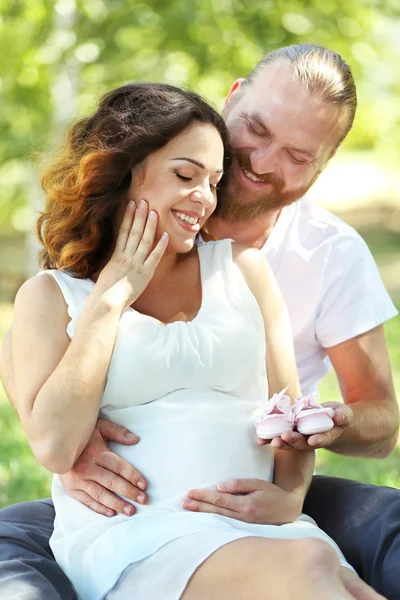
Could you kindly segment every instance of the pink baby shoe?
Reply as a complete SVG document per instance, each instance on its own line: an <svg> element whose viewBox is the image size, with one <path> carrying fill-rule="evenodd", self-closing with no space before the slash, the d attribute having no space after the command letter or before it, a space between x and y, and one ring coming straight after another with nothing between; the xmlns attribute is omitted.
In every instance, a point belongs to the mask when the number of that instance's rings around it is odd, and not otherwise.
<svg viewBox="0 0 400 600"><path fill-rule="evenodd" d="M291 401L289 397L284 394L288 388L286 388L278 394L274 394L267 402L260 415L256 418L255 425L257 434L259 438L268 440L280 436L284 432L293 430L294 424L294 417L291 411Z"/></svg>
<svg viewBox="0 0 400 600"><path fill-rule="evenodd" d="M333 419L334 413L334 409L321 406L317 401L320 397L319 393L316 392L310 395L298 398L293 405L291 409L295 424L295 427L298 432L304 435L311 435L328 431L333 428L334 424Z"/></svg>

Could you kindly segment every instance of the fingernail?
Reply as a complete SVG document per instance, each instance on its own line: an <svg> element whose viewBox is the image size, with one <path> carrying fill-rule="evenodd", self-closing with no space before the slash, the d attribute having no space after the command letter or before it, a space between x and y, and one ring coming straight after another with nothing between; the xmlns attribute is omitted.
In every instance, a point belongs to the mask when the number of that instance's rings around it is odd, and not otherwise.
<svg viewBox="0 0 400 600"><path fill-rule="evenodd" d="M139 494L137 497L137 501L141 504L143 503L145 499L145 495L143 494Z"/></svg>
<svg viewBox="0 0 400 600"><path fill-rule="evenodd" d="M142 490L144 491L146 488L146 482L145 482L141 480L139 480L137 484L137 487Z"/></svg>
<svg viewBox="0 0 400 600"><path fill-rule="evenodd" d="M107 511L106 514L106 515L108 518L112 518L114 515L115 514L111 511Z"/></svg>
<svg viewBox="0 0 400 600"><path fill-rule="evenodd" d="M217 485L217 488L221 491L227 491L227 489L228 489L226 484L225 483L221 483Z"/></svg>
<svg viewBox="0 0 400 600"><path fill-rule="evenodd" d="M182 504L183 508L188 509L190 508L191 502L189 500L185 500Z"/></svg>
<svg viewBox="0 0 400 600"><path fill-rule="evenodd" d="M132 200L131 199L128 203L128 205L131 209L135 204L136 203Z"/></svg>
<svg viewBox="0 0 400 600"><path fill-rule="evenodd" d="M145 200L141 200L140 203L140 207L142 208L146 207L146 203L147 204Z"/></svg>
<svg viewBox="0 0 400 600"><path fill-rule="evenodd" d="M125 438L126 440L131 442L135 441L139 441L139 440L138 436L130 432L125 434Z"/></svg>
<svg viewBox="0 0 400 600"><path fill-rule="evenodd" d="M148 217L150 220L154 220L156 217L156 212L152 210L151 210L149 214L149 217Z"/></svg>
<svg viewBox="0 0 400 600"><path fill-rule="evenodd" d="M133 513L133 507L131 506L126 506L123 508L123 512L128 516L131 516Z"/></svg>
<svg viewBox="0 0 400 600"><path fill-rule="evenodd" d="M166 232L165 231L162 235L162 239L167 239L168 237L168 233Z"/></svg>

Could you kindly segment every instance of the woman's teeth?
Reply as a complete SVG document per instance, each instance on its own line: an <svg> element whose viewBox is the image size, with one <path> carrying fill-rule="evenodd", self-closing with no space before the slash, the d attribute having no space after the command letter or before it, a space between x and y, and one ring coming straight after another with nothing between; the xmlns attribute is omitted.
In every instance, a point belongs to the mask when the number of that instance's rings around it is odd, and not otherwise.
<svg viewBox="0 0 400 600"><path fill-rule="evenodd" d="M190 225L194 225L197 224L198 220L198 218L192 217L180 212L174 211L173 211L176 216L182 220L190 224Z"/></svg>
<svg viewBox="0 0 400 600"><path fill-rule="evenodd" d="M262 180L260 179L255 175L251 172L247 171L243 166L242 169L246 176L250 179L255 182L259 182L262 183Z"/></svg>

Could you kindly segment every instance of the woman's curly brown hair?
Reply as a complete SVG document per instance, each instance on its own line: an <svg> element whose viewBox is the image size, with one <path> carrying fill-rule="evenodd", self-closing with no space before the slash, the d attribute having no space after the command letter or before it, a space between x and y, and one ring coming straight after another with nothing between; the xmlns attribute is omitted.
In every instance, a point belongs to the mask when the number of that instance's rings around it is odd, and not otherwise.
<svg viewBox="0 0 400 600"><path fill-rule="evenodd" d="M164 146L194 122L213 125L221 135L225 151L225 170L230 162L228 133L222 117L197 94L166 84L136 83L123 86L105 95L101 100L95 114L76 123L68 132L64 149L55 163L47 170L42 179L42 185L46 195L45 207L38 219L36 227L38 237L43 247L39 255L42 269L53 269L68 270L78 278L89 278L99 269L109 255L114 243L113 223L117 212L130 187L133 168L143 162L147 156Z"/></svg>

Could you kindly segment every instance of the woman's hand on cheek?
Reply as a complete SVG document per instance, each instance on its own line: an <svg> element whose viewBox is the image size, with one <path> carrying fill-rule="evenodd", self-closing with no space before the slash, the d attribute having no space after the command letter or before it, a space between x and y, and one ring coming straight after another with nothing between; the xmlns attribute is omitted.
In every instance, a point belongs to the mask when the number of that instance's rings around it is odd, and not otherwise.
<svg viewBox="0 0 400 600"><path fill-rule="evenodd" d="M153 277L154 273L164 254L168 244L168 236L165 232L155 244L155 235L157 226L158 216L155 211L148 212L147 201L141 200L137 208L132 200L128 204L121 225L112 257L100 274L96 284L97 291L113 305L122 306L122 311L130 305L142 294Z"/></svg>

